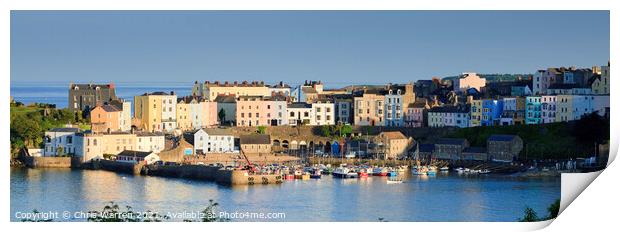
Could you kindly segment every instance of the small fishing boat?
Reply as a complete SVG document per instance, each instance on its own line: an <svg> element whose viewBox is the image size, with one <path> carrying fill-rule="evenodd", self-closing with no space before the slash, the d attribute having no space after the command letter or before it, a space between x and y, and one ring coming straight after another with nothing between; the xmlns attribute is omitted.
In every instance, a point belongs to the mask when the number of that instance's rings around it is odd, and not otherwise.
<svg viewBox="0 0 620 232"><path fill-rule="evenodd" d="M311 177L310 173L306 172L304 172L301 176L301 180L309 180Z"/></svg>
<svg viewBox="0 0 620 232"><path fill-rule="evenodd" d="M387 176L389 177L393 177L398 176L398 171L397 173L394 169L390 168L388 171Z"/></svg>
<svg viewBox="0 0 620 232"><path fill-rule="evenodd" d="M355 178L359 175L358 174L345 167L340 167L335 169L332 175L337 178Z"/></svg>
<svg viewBox="0 0 620 232"><path fill-rule="evenodd" d="M412 174L417 175L427 175L428 171L428 168L424 166L417 166L413 168L412 169Z"/></svg>
<svg viewBox="0 0 620 232"><path fill-rule="evenodd" d="M385 168L377 167L379 168L374 168L373 171L373 175L376 176L387 176L388 174L388 170Z"/></svg>
<svg viewBox="0 0 620 232"><path fill-rule="evenodd" d="M491 172L487 169L484 169L479 172L481 174L487 174Z"/></svg>
<svg viewBox="0 0 620 232"><path fill-rule="evenodd" d="M321 169L316 169L310 174L310 178L313 179L320 179L322 174L321 171Z"/></svg>
<svg viewBox="0 0 620 232"><path fill-rule="evenodd" d="M361 178L367 178L369 175L366 171L362 169L362 171L361 169L358 173L358 177Z"/></svg>
<svg viewBox="0 0 620 232"><path fill-rule="evenodd" d="M301 170L295 170L294 173L294 178L297 179L302 179L302 176L303 174Z"/></svg>
<svg viewBox="0 0 620 232"><path fill-rule="evenodd" d="M440 170L442 172L449 172L449 167L445 166L443 167L441 167Z"/></svg>
<svg viewBox="0 0 620 232"><path fill-rule="evenodd" d="M284 177L284 179L289 180L294 180L295 178L295 176L291 174L285 174Z"/></svg>
<svg viewBox="0 0 620 232"><path fill-rule="evenodd" d="M457 168L454 170L457 171L458 174L463 174L465 171L466 170L461 167Z"/></svg>

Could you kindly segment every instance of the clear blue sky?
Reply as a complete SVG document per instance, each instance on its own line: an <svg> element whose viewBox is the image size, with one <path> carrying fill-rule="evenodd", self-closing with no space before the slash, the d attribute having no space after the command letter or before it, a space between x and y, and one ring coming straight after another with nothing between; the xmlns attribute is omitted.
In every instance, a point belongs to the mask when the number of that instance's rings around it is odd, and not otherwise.
<svg viewBox="0 0 620 232"><path fill-rule="evenodd" d="M210 80L262 80L272 83L277 81L298 82L309 79L341 84L356 83L400 83L439 76L450 76L464 72L493 73L531 73L540 68L573 65L583 67L606 64L609 58L609 11L603 11L384 11L317 11L183 12L132 11L114 12L12 11L11 16L11 82L67 81L166 82L188 82Z"/></svg>

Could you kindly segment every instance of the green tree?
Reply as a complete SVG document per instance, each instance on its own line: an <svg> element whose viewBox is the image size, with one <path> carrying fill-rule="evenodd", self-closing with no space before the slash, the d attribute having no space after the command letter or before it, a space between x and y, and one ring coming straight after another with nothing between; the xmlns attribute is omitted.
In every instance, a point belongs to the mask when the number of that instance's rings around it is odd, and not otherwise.
<svg viewBox="0 0 620 232"><path fill-rule="evenodd" d="M216 208L219 204L213 201L214 200L209 200L209 204L202 212L201 222L225 222L230 220L226 218L221 218L217 215Z"/></svg>
<svg viewBox="0 0 620 232"><path fill-rule="evenodd" d="M258 126L257 128L257 132L260 134L265 134L266 132L266 126Z"/></svg>
<svg viewBox="0 0 620 232"><path fill-rule="evenodd" d="M125 206L125 210L121 211L120 206L112 201L105 206L102 211L89 211L89 215L87 221L92 222L160 222L169 219L169 217L164 215L163 216L153 212L149 211L142 213L134 212L131 206Z"/></svg>
<svg viewBox="0 0 620 232"><path fill-rule="evenodd" d="M328 125L324 125L320 127L320 135L324 137L330 137L331 135L330 127Z"/></svg>
<svg viewBox="0 0 620 232"><path fill-rule="evenodd" d="M548 219L553 219L557 217L559 213L560 207L560 199L557 199L556 201L547 208L547 210L549 214Z"/></svg>
<svg viewBox="0 0 620 232"><path fill-rule="evenodd" d="M524 215L523 218L521 218L520 217L519 222L532 222L541 221L541 220L537 215L537 214L532 208L528 207L526 207L524 211Z"/></svg>
<svg viewBox="0 0 620 232"><path fill-rule="evenodd" d="M352 127L349 125L343 125L340 132L342 136L347 135L353 134L352 133Z"/></svg>
<svg viewBox="0 0 620 232"><path fill-rule="evenodd" d="M220 121L221 124L223 124L225 120L226 114L224 109L222 107L218 113L218 117Z"/></svg>

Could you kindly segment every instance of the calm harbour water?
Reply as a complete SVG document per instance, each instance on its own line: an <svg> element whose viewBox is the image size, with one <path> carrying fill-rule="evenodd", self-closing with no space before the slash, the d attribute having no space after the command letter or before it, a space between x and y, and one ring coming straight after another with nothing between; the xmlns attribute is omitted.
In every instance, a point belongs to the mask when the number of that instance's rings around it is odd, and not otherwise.
<svg viewBox="0 0 620 232"><path fill-rule="evenodd" d="M211 182L170 178L135 176L104 171L57 169L38 169L12 168L10 177L11 221L19 221L16 217L17 212L32 212L33 208L41 212L52 211L78 211L101 210L107 202L112 201L131 206L137 210L151 210L165 214L169 212L200 211L207 206L210 198L220 204L218 211L262 213L285 213L287 218L274 221L377 221L379 217L389 221L515 221L522 216L525 207L530 206L542 216L546 215L546 208L560 197L560 178L524 179L502 176L477 176L439 175L435 177L425 177L405 175L405 182L401 184L387 184L384 177L371 177L367 179L335 179L327 175L318 180L286 181L281 185L223 186ZM265 221L257 218L249 221Z"/></svg>

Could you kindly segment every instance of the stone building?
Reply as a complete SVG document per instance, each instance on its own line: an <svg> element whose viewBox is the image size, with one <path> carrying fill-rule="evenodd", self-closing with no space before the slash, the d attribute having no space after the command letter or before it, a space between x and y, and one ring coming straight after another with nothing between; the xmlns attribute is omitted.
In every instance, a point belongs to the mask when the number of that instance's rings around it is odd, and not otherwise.
<svg viewBox="0 0 620 232"><path fill-rule="evenodd" d="M68 99L68 108L74 111L90 111L94 107L98 105L102 105L111 101L117 99L115 92L115 87L113 83L107 84L77 84L71 83L69 88Z"/></svg>
<svg viewBox="0 0 620 232"><path fill-rule="evenodd" d="M466 139L458 138L442 138L437 141L434 148L433 153L433 158L447 160L460 160L462 157L462 153L465 148L469 147L469 143Z"/></svg>
<svg viewBox="0 0 620 232"><path fill-rule="evenodd" d="M523 148L523 141L519 136L515 135L491 135L487 140L487 148L489 159L494 161L498 161L509 162L518 159L520 153Z"/></svg>
<svg viewBox="0 0 620 232"><path fill-rule="evenodd" d="M247 155L254 154L270 154L272 146L271 143L271 139L269 135L259 134L255 134L251 135L240 135L240 146L241 152Z"/></svg>
<svg viewBox="0 0 620 232"><path fill-rule="evenodd" d="M378 147L379 151L375 151L383 156L382 159L393 159L405 156L410 145L414 143L412 138L408 138L399 131L394 131L390 132L382 132L374 138L374 143L383 145Z"/></svg>

